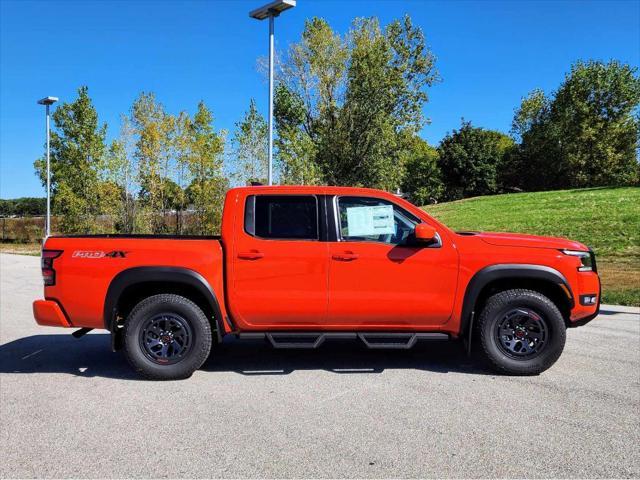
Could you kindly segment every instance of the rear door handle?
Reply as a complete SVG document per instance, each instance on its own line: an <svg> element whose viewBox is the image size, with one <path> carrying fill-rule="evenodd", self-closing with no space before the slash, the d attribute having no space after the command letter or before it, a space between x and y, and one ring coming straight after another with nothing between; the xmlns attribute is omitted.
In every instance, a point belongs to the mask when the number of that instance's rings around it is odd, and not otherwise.
<svg viewBox="0 0 640 480"><path fill-rule="evenodd" d="M264 257L264 253L257 251L252 251L248 252L241 252L237 255L239 259L251 260L255 260L260 259Z"/></svg>
<svg viewBox="0 0 640 480"><path fill-rule="evenodd" d="M332 255L333 260L344 261L351 261L355 260L359 258L359 255L355 253L351 252L343 252L345 253L341 253Z"/></svg>

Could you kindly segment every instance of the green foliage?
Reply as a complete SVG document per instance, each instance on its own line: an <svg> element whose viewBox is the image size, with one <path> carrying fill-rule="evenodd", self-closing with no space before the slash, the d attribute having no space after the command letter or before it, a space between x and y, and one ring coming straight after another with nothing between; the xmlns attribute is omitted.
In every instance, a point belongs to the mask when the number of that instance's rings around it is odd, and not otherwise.
<svg viewBox="0 0 640 480"><path fill-rule="evenodd" d="M640 306L640 288L635 288L616 289L605 289L602 293L602 302L607 304L618 305Z"/></svg>
<svg viewBox="0 0 640 480"><path fill-rule="evenodd" d="M138 163L138 180L140 184L140 195L141 205L144 210L145 230L155 233L166 233L165 215L169 207L167 195L170 191L166 181L170 174L170 163L174 138L175 118L165 112L163 105L157 102L154 93L143 93L135 101L131 110L131 124L136 138L134 155Z"/></svg>
<svg viewBox="0 0 640 480"><path fill-rule="evenodd" d="M9 199L0 199L0 217L19 216L40 216L46 214L46 198L22 197L23 198Z"/></svg>
<svg viewBox="0 0 640 480"><path fill-rule="evenodd" d="M428 145L427 142L418 137L414 137L414 147L408 153L406 161L406 171L402 186L402 190L414 204L423 205L433 203L441 198L444 192L438 160L438 153L437 149Z"/></svg>
<svg viewBox="0 0 640 480"><path fill-rule="evenodd" d="M257 109L255 100L251 98L249 108L242 120L236 124L236 130L232 141L234 146L233 170L232 176L239 185L248 185L252 182L266 183L268 175L268 127L267 122Z"/></svg>
<svg viewBox="0 0 640 480"><path fill-rule="evenodd" d="M228 187L228 181L222 174L224 146L224 134L215 132L213 125L213 115L204 102L200 102L196 113L193 119L187 119L187 126L185 130L183 157L188 173L190 184L187 190L187 195L194 210L195 220L190 233L199 234L214 234L219 232L224 196Z"/></svg>
<svg viewBox="0 0 640 480"><path fill-rule="evenodd" d="M306 116L303 103L300 97L283 85L278 85L275 94L274 116L278 132L278 136L275 142L278 152L277 160L279 168L280 183L286 184L315 185L324 183L320 165L315 161L318 147L305 124Z"/></svg>
<svg viewBox="0 0 640 480"><path fill-rule="evenodd" d="M96 233L97 224L94 219L100 214L99 181L99 173L105 149L106 124L99 125L97 113L88 94L88 87L79 87L78 98L70 103L62 103L52 114L54 128L51 133L51 180L52 204L54 213L61 215L62 219L60 227L65 233ZM44 187L46 185L46 156L33 163Z"/></svg>
<svg viewBox="0 0 640 480"><path fill-rule="evenodd" d="M115 227L119 232L132 233L177 233L211 234L218 231L223 198L229 183L222 176L222 158L224 150L224 136L215 132L212 127L213 117L211 112L202 101L193 117L185 112L174 115L167 113L152 93L142 93L134 103L129 117L123 117L120 137L112 143L103 163L103 196L109 199L109 205L104 208L105 213L114 219Z"/></svg>
<svg viewBox="0 0 640 480"><path fill-rule="evenodd" d="M638 153L640 133L640 119L637 112L640 104L640 77L636 76L637 69L614 61L607 63L597 61L579 62L573 66L558 90L548 98L541 90L536 90L524 99L514 118L512 132L522 141L505 174L505 181L529 190L540 190L553 188L635 184L639 179Z"/></svg>
<svg viewBox="0 0 640 480"><path fill-rule="evenodd" d="M277 87L275 115L278 137L277 145L281 169L281 180L286 183L349 185L363 185L391 190L400 186L404 171L404 162L412 145L414 136L424 123L422 108L427 99L425 88L436 82L435 59L427 47L422 31L413 25L408 15L401 21L395 21L382 30L376 18L356 19L350 31L343 37L333 31L325 20L315 18L306 22L301 41L291 47L282 67L282 80Z"/></svg>
<svg viewBox="0 0 640 480"><path fill-rule="evenodd" d="M499 190L498 174L499 169L514 146L513 140L505 134L495 131L474 127L470 123L463 120L461 128L446 136L439 145L439 163L446 190L445 195L447 199L453 200L471 196L491 195Z"/></svg>
<svg viewBox="0 0 640 480"><path fill-rule="evenodd" d="M103 165L102 176L104 185L102 195L103 212L114 220L114 228L121 233L132 234L136 229L136 203L132 191L135 174L131 157L128 152L130 140L130 125L127 117L122 117L123 125L119 139L113 141L110 146Z"/></svg>

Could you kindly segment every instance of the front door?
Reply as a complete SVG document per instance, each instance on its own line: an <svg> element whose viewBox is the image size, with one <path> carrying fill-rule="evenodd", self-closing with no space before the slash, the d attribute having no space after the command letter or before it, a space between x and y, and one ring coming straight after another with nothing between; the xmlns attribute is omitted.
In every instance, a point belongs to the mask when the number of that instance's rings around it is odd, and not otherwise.
<svg viewBox="0 0 640 480"><path fill-rule="evenodd" d="M337 241L329 244L329 296L328 325L356 330L382 328L406 329L435 327L446 322L451 314L455 296L458 266L458 256L454 246L442 234L429 245L418 245L412 238L414 228L421 220L401 207L385 199L370 197L335 197L333 204L336 211Z"/></svg>
<svg viewBox="0 0 640 480"><path fill-rule="evenodd" d="M232 254L233 284L229 292L231 309L234 320L245 328L278 329L307 328L325 324L327 310L328 244L321 239L320 224L320 202L324 198L311 195L264 195L247 196L243 222L242 231L236 232Z"/></svg>

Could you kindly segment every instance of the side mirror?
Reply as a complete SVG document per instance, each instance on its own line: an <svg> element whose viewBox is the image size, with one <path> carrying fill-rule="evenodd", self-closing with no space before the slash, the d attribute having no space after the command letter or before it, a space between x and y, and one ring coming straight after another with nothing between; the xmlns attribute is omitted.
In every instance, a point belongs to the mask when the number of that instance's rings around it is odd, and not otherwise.
<svg viewBox="0 0 640 480"><path fill-rule="evenodd" d="M416 241L421 242L430 242L435 239L437 234L435 229L431 226L425 223L416 224L414 233Z"/></svg>

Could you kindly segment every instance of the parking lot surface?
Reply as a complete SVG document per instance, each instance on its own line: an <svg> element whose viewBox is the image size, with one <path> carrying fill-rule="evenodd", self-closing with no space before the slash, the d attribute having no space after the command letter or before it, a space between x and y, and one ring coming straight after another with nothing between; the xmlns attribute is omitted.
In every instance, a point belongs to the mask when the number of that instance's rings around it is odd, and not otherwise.
<svg viewBox="0 0 640 480"><path fill-rule="evenodd" d="M423 343L408 351L369 351L357 343L327 343L315 351L273 350L261 341L226 341L191 379L178 382L141 381L131 371L121 353L111 353L108 334L97 331L75 340L68 330L38 327L32 318L31 301L43 296L38 257L0 255L0 477L553 477L640 477L640 315L637 310L603 307L601 315L585 327L569 330L565 351L555 367L537 377L510 377L494 375L466 357L457 343Z"/></svg>

